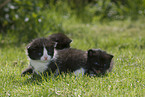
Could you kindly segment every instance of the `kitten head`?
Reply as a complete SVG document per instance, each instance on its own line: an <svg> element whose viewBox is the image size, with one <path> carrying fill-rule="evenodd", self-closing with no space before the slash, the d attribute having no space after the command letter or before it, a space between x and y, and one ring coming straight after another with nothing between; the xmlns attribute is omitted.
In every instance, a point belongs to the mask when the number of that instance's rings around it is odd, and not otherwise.
<svg viewBox="0 0 145 97"><path fill-rule="evenodd" d="M106 52L99 49L92 49L88 50L88 63L90 67L91 70L96 74L105 74L106 72L110 67L111 61L113 57L113 55L109 54L106 53Z"/></svg>
<svg viewBox="0 0 145 97"><path fill-rule="evenodd" d="M54 48L59 49L70 48L70 43L73 41L64 34L62 33L56 33L58 34L53 34L48 37L48 40L52 41L57 42L57 46Z"/></svg>
<svg viewBox="0 0 145 97"><path fill-rule="evenodd" d="M54 52L54 42L48 40L44 38L36 38L38 39L34 39L29 45L28 43L27 49L27 53L29 58L32 60L46 61L50 61L53 56Z"/></svg>

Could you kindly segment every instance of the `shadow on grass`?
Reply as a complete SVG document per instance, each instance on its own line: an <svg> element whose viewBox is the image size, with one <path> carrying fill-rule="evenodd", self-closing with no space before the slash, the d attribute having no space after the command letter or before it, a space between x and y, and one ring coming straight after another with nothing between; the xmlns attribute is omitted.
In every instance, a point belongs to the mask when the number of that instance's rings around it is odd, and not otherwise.
<svg viewBox="0 0 145 97"><path fill-rule="evenodd" d="M23 82L24 85L32 84L41 85L42 82L50 82L50 79L52 81L63 80L64 78L64 80L68 78L74 77L75 76L76 79L76 76L72 74L70 73L62 73L64 74L60 74L56 76L53 75L55 74L52 74L47 76L41 75L34 75L30 77ZM100 75L102 74L96 75L92 75L94 76L87 74L86 74L83 76L87 76L91 78L91 77L95 78L99 78L97 77L102 78L108 77L108 74Z"/></svg>
<svg viewBox="0 0 145 97"><path fill-rule="evenodd" d="M31 84L35 84L39 85L43 82L46 81L44 82L48 82L50 80L56 80L58 78L54 77L54 74L50 75L39 75L33 74L35 75L29 75L28 79L27 79L22 83L25 85Z"/></svg>
<svg viewBox="0 0 145 97"><path fill-rule="evenodd" d="M86 74L87 76L94 77L100 77L101 78L108 77L108 73L104 74Z"/></svg>

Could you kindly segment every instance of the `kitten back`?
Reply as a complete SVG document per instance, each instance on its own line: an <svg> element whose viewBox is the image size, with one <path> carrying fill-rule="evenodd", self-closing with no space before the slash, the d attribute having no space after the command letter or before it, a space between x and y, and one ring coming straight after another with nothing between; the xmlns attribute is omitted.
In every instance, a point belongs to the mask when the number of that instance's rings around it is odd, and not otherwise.
<svg viewBox="0 0 145 97"><path fill-rule="evenodd" d="M67 72L67 70L73 72L71 71L75 71L81 68L86 68L87 57L87 53L84 51L72 48L66 48L68 49L58 50L56 55L53 57L55 57L54 60L58 65L58 66L60 69L60 71Z"/></svg>

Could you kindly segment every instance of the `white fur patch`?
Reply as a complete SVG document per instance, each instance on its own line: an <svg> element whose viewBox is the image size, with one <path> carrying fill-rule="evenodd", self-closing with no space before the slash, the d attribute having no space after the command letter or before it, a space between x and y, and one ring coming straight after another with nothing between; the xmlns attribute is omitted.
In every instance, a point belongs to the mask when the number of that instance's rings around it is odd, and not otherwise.
<svg viewBox="0 0 145 97"><path fill-rule="evenodd" d="M58 52L55 48L54 51L53 59L57 59L58 55Z"/></svg>
<svg viewBox="0 0 145 97"><path fill-rule="evenodd" d="M83 76L86 70L83 68L81 68L75 71L74 72L77 77L81 72L82 76Z"/></svg>
<svg viewBox="0 0 145 97"><path fill-rule="evenodd" d="M34 70L37 74L40 73L44 72L48 67L48 66L50 62L51 61L44 61L34 60L30 60L31 67L32 65L34 69Z"/></svg>
<svg viewBox="0 0 145 97"><path fill-rule="evenodd" d="M43 55L40 59L42 60L40 61L50 61L51 60L51 56L48 55L47 52L46 48L44 46Z"/></svg>

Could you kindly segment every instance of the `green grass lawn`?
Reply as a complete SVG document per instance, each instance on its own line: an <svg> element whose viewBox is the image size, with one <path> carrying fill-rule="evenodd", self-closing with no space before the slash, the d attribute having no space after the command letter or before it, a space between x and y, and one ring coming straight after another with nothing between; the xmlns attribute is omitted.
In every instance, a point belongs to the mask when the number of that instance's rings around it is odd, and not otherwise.
<svg viewBox="0 0 145 97"><path fill-rule="evenodd" d="M132 21L128 19L123 21L115 21L104 23L100 23L94 24L96 23L89 24L75 23L70 23L66 21L63 25L65 32L69 37L73 39L71 46L78 49L87 50L93 48L99 48L105 50L109 53L114 55L114 67L111 73L106 76L102 77L91 77L86 75L84 76L75 77L74 74L69 74L56 77L50 77L44 78L42 75L42 79L32 79L31 76L21 77L20 75L23 69L24 69L28 66L28 62L27 57L25 53L25 48L26 44L19 45L11 44L6 44L7 40L0 40L0 68L1 66L0 73L0 96L4 97L7 96L12 96L10 97L16 96L20 97L25 96L31 96L36 97L45 96L43 97L50 96L70 96L81 97L96 96L101 97L103 96L112 97L116 96L121 97L145 97L145 62L144 64L145 56L145 19L140 19L136 21Z"/></svg>

